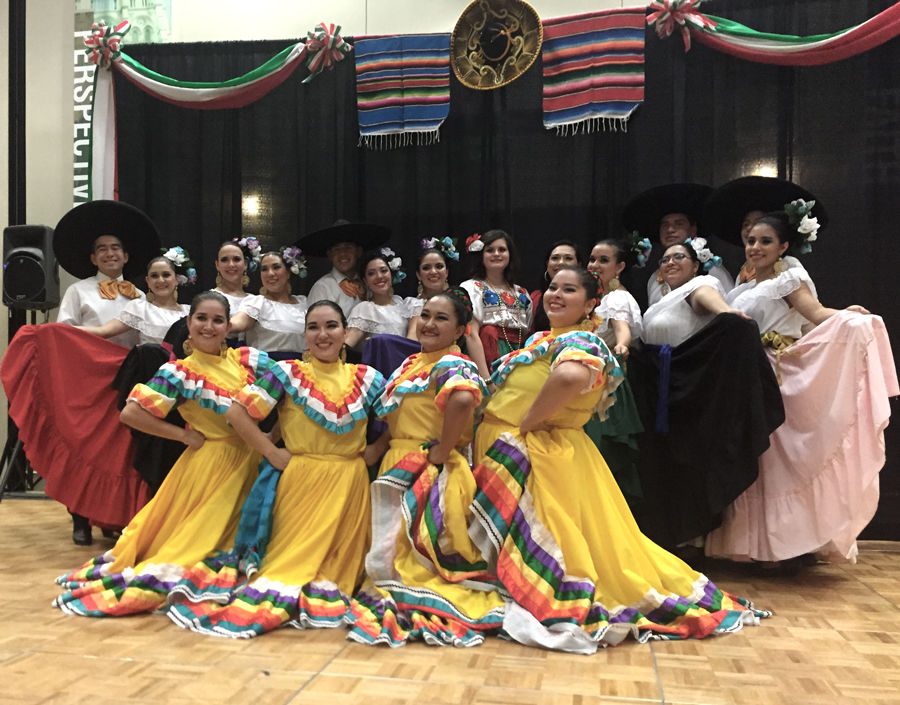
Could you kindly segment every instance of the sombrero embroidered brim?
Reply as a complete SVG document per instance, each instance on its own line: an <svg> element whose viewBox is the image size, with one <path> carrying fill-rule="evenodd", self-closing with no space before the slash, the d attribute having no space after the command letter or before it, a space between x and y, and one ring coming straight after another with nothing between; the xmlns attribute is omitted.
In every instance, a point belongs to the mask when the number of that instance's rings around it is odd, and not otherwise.
<svg viewBox="0 0 900 705"><path fill-rule="evenodd" d="M390 229L380 225L350 222L345 220L339 220L329 227L308 234L299 239L296 244L306 256L326 256L328 248L335 244L342 242L350 242L360 245L365 251L387 242L390 237Z"/></svg>
<svg viewBox="0 0 900 705"><path fill-rule="evenodd" d="M108 200L98 200L82 204L72 209L61 218L54 231L53 247L56 258L61 267L77 278L82 279L93 276L98 269L90 262L94 240L103 235L114 235L121 241L129 257L123 272L125 278L137 281L145 274L147 263L161 252L161 243L159 233L150 218L140 210L124 202Z"/></svg>
<svg viewBox="0 0 900 705"><path fill-rule="evenodd" d="M702 232L742 246L741 229L743 218L750 211L758 210L764 213L783 210L786 204L796 199L815 200L816 204L811 215L817 217L820 227L827 226L828 216L820 200L807 190L789 181L772 177L748 176L730 181L714 191L707 200L701 218Z"/></svg>
<svg viewBox="0 0 900 705"><path fill-rule="evenodd" d="M520 0L475 0L468 5L459 18L451 36L451 65L458 80L467 87L478 90L491 90L507 85L530 68L539 55L543 39L543 26L537 12L528 4Z"/></svg>
<svg viewBox="0 0 900 705"><path fill-rule="evenodd" d="M699 220L704 202L712 191L712 187L694 183L673 183L659 186L649 189L634 197L623 209L623 223L627 232L637 231L642 237L647 237L654 241L659 241L659 225L662 218L669 213L684 213L694 220Z"/></svg>

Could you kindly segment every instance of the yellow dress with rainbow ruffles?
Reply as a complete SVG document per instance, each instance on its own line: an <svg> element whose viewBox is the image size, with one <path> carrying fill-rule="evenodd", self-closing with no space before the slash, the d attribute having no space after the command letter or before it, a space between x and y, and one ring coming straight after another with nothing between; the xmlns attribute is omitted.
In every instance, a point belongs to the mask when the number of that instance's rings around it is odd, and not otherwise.
<svg viewBox="0 0 900 705"><path fill-rule="evenodd" d="M472 507L477 521L471 533L511 599L503 625L504 634L522 643L578 653L592 653L600 646L614 645L631 636L639 640L699 637L736 630L768 614L721 590L707 578L645 537L640 531L611 472L582 426L596 408L602 415L622 374L614 357L599 336L576 327L535 334L522 349L504 356L497 364L492 378L499 388L487 406L476 436L475 475L479 490ZM549 429L520 434L519 425L556 366L566 361L586 365L593 372L590 386L545 421Z"/></svg>
<svg viewBox="0 0 900 705"><path fill-rule="evenodd" d="M473 646L481 643L486 633L496 632L502 622L505 601L478 550L469 537L470 507L476 488L469 463L457 449L440 468L429 463L425 446L441 436L444 405L451 394L461 390L474 395L479 403L487 392L474 364L454 347L410 356L392 375L374 409L378 415L386 418L391 434L390 445L372 488L373 533L372 547L366 559L367 583L352 601L353 621L350 638L365 644L386 644L394 647L419 638L431 644ZM470 441L470 432L460 439L461 447Z"/></svg>
<svg viewBox="0 0 900 705"><path fill-rule="evenodd" d="M242 517L241 532L251 510L261 509L253 522L265 525L262 542L245 544L210 556L189 570L170 594L168 616L178 625L213 636L254 637L283 626L333 628L344 626L350 599L361 580L370 531L369 481L364 456L368 413L384 386L384 377L372 367L336 362L324 363L314 359L282 361L236 397L256 420L264 419L280 400L279 422L287 450L293 456L282 472L264 463Z"/></svg>
<svg viewBox="0 0 900 705"><path fill-rule="evenodd" d="M150 611L160 607L186 570L211 552L231 546L237 529L240 509L256 477L259 456L239 439L223 417L236 395L270 365L267 354L252 348L229 349L221 356L195 351L185 359L164 364L147 384L135 385L127 402L136 403L158 418L164 418L175 404L187 423L207 439L199 449L185 449L154 497L132 520L112 549L56 580L65 590L52 603L67 613L85 616L118 616Z"/></svg>

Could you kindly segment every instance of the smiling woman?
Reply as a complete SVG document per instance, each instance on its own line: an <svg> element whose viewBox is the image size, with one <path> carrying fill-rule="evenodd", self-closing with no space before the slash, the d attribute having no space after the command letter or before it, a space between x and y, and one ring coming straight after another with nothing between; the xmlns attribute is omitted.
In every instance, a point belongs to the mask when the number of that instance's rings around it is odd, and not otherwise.
<svg viewBox="0 0 900 705"><path fill-rule="evenodd" d="M116 318L101 326L81 326L82 330L104 338L108 338L119 335L131 329L138 331L140 344L161 343L170 327L187 314L188 306L177 303L178 276L177 265L165 256L161 256L149 261L145 280L149 289L147 299L136 298L130 301Z"/></svg>

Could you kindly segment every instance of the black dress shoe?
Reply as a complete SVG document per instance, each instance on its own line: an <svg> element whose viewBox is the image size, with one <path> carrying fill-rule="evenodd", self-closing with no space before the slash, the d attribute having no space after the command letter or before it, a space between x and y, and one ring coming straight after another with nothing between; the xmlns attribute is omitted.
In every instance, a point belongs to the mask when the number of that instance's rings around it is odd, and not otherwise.
<svg viewBox="0 0 900 705"><path fill-rule="evenodd" d="M92 531L88 518L72 513L73 527L72 539L74 544L82 546L87 546L92 544Z"/></svg>
<svg viewBox="0 0 900 705"><path fill-rule="evenodd" d="M83 527L78 527L73 529L72 536L73 544L81 546L87 546L92 545L93 541L90 527L85 528Z"/></svg>
<svg viewBox="0 0 900 705"><path fill-rule="evenodd" d="M108 539L117 540L121 535L121 529L114 529L104 528L101 529L103 537Z"/></svg>

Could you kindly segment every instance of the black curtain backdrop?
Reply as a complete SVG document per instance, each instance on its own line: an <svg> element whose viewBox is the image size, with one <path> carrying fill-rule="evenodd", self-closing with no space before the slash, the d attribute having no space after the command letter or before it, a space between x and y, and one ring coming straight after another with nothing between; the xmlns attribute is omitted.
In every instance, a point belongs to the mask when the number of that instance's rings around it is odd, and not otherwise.
<svg viewBox="0 0 900 705"><path fill-rule="evenodd" d="M199 264L201 286L212 286L215 273L212 265L219 242L241 233L258 235L266 246L286 244L341 217L381 223L393 229L392 244L411 266L419 238L449 234L460 238L497 226L512 232L523 256L522 285L539 286L547 244L568 237L585 247L597 237L621 235L620 209L632 194L670 181L695 181L716 186L767 164L816 193L832 219L805 261L826 306L864 305L883 316L900 351L900 308L896 304L900 249L894 242L900 215L900 41L893 41L859 57L823 67L795 68L755 64L726 56L696 44L686 56L679 36L662 41L648 30L646 46L646 99L623 131L562 137L542 128L540 62L507 88L485 92L470 91L451 78L451 109L437 145L378 152L358 147L353 55L304 86L305 68L259 102L240 110L208 111L179 109L150 97L117 77L120 198L149 212L167 244L183 244ZM719 0L710 11L764 31L804 35L835 31L861 22L893 4L887 0ZM128 53L155 71L184 80L223 80L256 67L292 41L280 41L127 46ZM900 539L900 421L887 430L888 462L882 474L882 504L866 536ZM259 216L241 215L242 194L259 196ZM721 252L732 269L742 262L740 249L725 247ZM309 278L295 288L302 293L327 266L317 261Z"/></svg>

